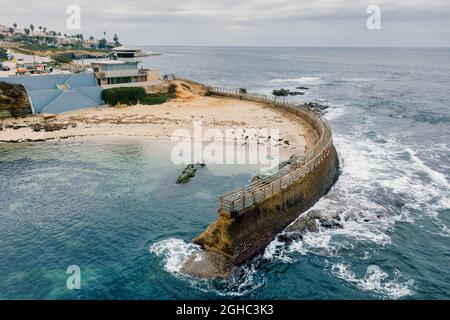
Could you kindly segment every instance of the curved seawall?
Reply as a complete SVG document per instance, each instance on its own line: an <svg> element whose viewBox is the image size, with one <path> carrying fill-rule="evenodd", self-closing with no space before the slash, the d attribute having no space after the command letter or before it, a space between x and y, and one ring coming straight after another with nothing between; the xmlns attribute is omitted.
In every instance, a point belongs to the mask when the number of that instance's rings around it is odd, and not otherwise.
<svg viewBox="0 0 450 320"><path fill-rule="evenodd" d="M217 220L193 241L202 246L210 255L201 262L191 259L184 265L184 271L197 276L211 276L209 270L217 270L212 272L213 276L226 275L230 266L241 263L261 252L273 239L280 232L296 219L301 213L314 205L321 197L327 193L337 179L339 163L336 151L334 147L330 128L328 124L318 113L304 106L291 104L283 100L273 99L267 96L243 94L237 91L215 88L210 88L209 92L213 95L231 97L264 103L271 107L288 114L311 127L316 134L316 143L313 148L291 165L281 169L277 173L221 197ZM209 271L197 271L205 268Z"/></svg>

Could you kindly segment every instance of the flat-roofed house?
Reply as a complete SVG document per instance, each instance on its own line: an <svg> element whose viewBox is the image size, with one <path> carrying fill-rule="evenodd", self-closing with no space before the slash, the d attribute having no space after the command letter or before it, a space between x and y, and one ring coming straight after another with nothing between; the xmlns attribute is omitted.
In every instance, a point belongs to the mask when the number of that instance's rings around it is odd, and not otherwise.
<svg viewBox="0 0 450 320"><path fill-rule="evenodd" d="M124 46L120 46L112 49L112 51L116 56L118 58L134 58L139 50Z"/></svg>
<svg viewBox="0 0 450 320"><path fill-rule="evenodd" d="M92 63L92 67L99 86L105 86L137 83L144 83L153 80L159 80L159 72L154 70L144 69L138 67L139 61L104 60Z"/></svg>

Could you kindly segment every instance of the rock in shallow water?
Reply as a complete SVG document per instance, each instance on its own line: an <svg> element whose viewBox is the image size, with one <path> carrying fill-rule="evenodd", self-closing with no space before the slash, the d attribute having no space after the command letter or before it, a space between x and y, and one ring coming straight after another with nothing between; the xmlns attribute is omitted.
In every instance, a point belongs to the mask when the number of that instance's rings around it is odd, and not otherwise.
<svg viewBox="0 0 450 320"><path fill-rule="evenodd" d="M176 182L178 184L182 184L187 183L189 182L191 178L195 177L197 169L197 168L207 166L203 163L200 163L195 165L193 164L188 165L183 171L181 175L178 178Z"/></svg>
<svg viewBox="0 0 450 320"><path fill-rule="evenodd" d="M290 96L303 95L306 93L297 91L291 91L287 89L276 89L272 91L272 94L275 96Z"/></svg>

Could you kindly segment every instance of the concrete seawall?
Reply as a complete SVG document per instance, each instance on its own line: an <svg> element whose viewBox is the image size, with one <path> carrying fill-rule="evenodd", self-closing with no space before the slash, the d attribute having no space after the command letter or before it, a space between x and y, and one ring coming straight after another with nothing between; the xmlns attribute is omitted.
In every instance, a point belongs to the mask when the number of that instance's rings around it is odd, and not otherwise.
<svg viewBox="0 0 450 320"><path fill-rule="evenodd" d="M338 169L338 160L335 148L331 147L322 161L311 173L272 197L241 212L231 217L220 210L218 220L209 226L207 230L193 241L210 251L224 255L234 264L239 264L261 252L272 240L279 233L298 217L300 213L312 207L321 197L327 193L337 179Z"/></svg>
<svg viewBox="0 0 450 320"><path fill-rule="evenodd" d="M305 211L312 207L320 198L326 194L338 178L339 162L337 153L333 144L331 130L327 122L314 111L302 106L294 105L283 100L276 100L266 96L258 95L250 95L231 90L211 88L209 90L212 95L231 97L264 103L295 118L313 129L316 142L315 146L310 150L292 166L283 169L263 181L255 183L233 192L221 198L218 213L218 219L193 241L203 247L207 253L202 259L193 256L184 264L182 271L193 276L212 278L226 276L233 267L249 259L262 252L278 233L282 231Z"/></svg>

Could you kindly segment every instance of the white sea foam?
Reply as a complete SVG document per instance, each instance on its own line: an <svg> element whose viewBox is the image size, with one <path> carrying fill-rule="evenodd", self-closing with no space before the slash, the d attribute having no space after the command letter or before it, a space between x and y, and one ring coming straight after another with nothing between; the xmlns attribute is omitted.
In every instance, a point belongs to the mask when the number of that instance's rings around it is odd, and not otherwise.
<svg viewBox="0 0 450 320"><path fill-rule="evenodd" d="M350 268L350 266L340 263L332 264L332 273L337 277L345 281L353 284L365 291L369 291L374 292L382 296L386 296L392 299L399 299L405 297L414 295L414 291L412 289L414 285L414 281L410 279L408 280L402 280L402 274L398 271L395 272L392 280L388 273L387 273L377 266L368 266L366 273L363 277L358 277Z"/></svg>
<svg viewBox="0 0 450 320"><path fill-rule="evenodd" d="M333 106L331 105L327 110L326 114L325 115L326 119L330 121L338 118L344 114L345 113L343 109L341 107Z"/></svg>
<svg viewBox="0 0 450 320"><path fill-rule="evenodd" d="M416 165L418 170L422 170L423 172L427 173L430 178L436 183L447 189L449 192L450 190L450 185L445 175L425 165L423 161L419 158L416 156L416 152L410 148L408 146L406 149L411 156L412 159Z"/></svg>
<svg viewBox="0 0 450 320"><path fill-rule="evenodd" d="M272 83L312 83L317 81L322 80L322 77L300 77L298 78L279 79L275 79L269 81Z"/></svg>
<svg viewBox="0 0 450 320"><path fill-rule="evenodd" d="M334 139L341 162L341 175L332 190L311 209L339 218L342 228L332 229L320 228L318 232L305 233L300 237L294 235L291 242L286 243L277 238L265 250L262 261L276 261L284 263L296 263L299 256L312 254L340 261L333 264L330 272L336 277L360 288L391 299L406 297L414 294L412 280L402 280L404 277L396 273L389 275L385 270L358 277L350 268L347 260L358 259L369 262L373 253L380 247L391 244L390 235L398 221L414 223L425 215L432 218L439 229L438 234L450 236L449 228L439 217L440 210L449 209L448 189L449 183L444 175L426 165L411 148L402 145L394 140L379 136L372 139L357 136L335 135ZM244 295L256 289L264 283L264 277L255 261L248 263L229 279L219 286L203 281L188 279L192 285L200 290L228 296ZM162 255L165 270L179 276L182 264L190 254L202 252L199 247L176 239L168 239L153 245L150 250L157 255ZM360 243L366 248L356 257Z"/></svg>
<svg viewBox="0 0 450 320"><path fill-rule="evenodd" d="M182 240L174 238L170 238L156 243L151 246L149 250L156 255L163 257L164 269L169 272L174 273L180 273L181 269L183 265L192 254L203 255L200 247L194 244L186 242Z"/></svg>
<svg viewBox="0 0 450 320"><path fill-rule="evenodd" d="M437 233L441 235L449 235L449 229L439 218L439 210L448 209L448 183L444 175L427 166L416 154L413 150L385 137L379 136L372 140L344 135L335 135L334 139L341 162L341 176L331 191L310 209L319 211L327 215L339 217L342 228L322 230L305 234L300 237L292 234L293 241L287 244L276 239L265 250L264 259L275 260L286 263L295 263L298 255L312 254L347 261L349 252L360 243L372 244L374 248L391 244L390 234L398 221L414 223L425 215L435 221L435 225L440 229ZM393 298L399 298L413 294L410 282L399 283L394 280L382 282L379 286L375 286L371 277L357 278L343 263L334 267L333 274L344 280L352 283L363 289ZM370 260L372 252L365 250L361 259ZM423 181L424 175L429 177L429 183ZM389 277L384 271L383 277ZM356 252L352 252L352 260Z"/></svg>
<svg viewBox="0 0 450 320"><path fill-rule="evenodd" d="M170 238L158 242L150 246L149 251L159 257L163 258L162 262L164 270L172 274L176 277L185 280L195 288L204 292L213 292L218 295L223 296L240 296L245 295L255 290L263 285L265 281L261 276L257 278L258 272L254 263L250 262L236 269L230 277L221 281L212 283L206 280L199 279L195 279L181 272L182 266L191 255L195 254L197 259L201 259L204 253L200 247L194 244L186 242L180 239Z"/></svg>

